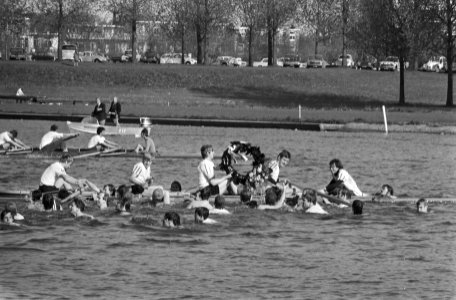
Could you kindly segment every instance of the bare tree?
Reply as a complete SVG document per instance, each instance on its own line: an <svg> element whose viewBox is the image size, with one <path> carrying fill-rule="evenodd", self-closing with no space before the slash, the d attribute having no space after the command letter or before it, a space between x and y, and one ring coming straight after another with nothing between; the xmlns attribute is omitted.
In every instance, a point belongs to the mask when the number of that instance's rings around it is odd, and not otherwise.
<svg viewBox="0 0 456 300"><path fill-rule="evenodd" d="M236 0L236 4L239 12L239 17L242 24L248 28L248 65L252 67L253 61L252 54L253 42L255 34L258 30L260 23L260 21L264 18L261 14L265 12L262 9L263 0Z"/></svg>
<svg viewBox="0 0 456 300"><path fill-rule="evenodd" d="M26 24L26 19L28 12L25 0L2 0L0 3L0 30L2 33L2 38L4 49L4 59L6 60L8 56L8 43L9 38L17 35L21 33ZM1 54L1 48L0 51Z"/></svg>
<svg viewBox="0 0 456 300"><path fill-rule="evenodd" d="M456 26L456 0L432 0L432 11L435 19L441 26L441 30L437 32L441 32L441 39L444 43L443 47L445 48L446 52L447 66L446 68L448 73L447 80L447 93L446 106L451 107L454 105L453 98L453 63L455 60L455 56Z"/></svg>

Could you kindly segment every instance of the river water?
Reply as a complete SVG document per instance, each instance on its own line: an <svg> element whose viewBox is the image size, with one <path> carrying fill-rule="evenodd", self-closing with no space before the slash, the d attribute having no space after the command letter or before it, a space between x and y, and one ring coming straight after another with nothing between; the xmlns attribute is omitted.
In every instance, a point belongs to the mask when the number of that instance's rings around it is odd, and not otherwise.
<svg viewBox="0 0 456 300"><path fill-rule="evenodd" d="M193 213L180 207L166 208L133 208L133 217L116 216L111 210L103 212L91 210L96 220L73 220L67 212L45 213L27 211L22 203L18 205L26 225L18 228L2 227L0 231L0 250L2 261L0 280L0 299L173 299L177 298L238 299L277 298L306 299L454 299L456 295L455 241L456 237L455 204L430 204L431 214L417 215L413 204L366 204L362 217L354 217L349 209L327 207L328 217L278 211L258 211L236 206L227 207L233 214L228 216L211 216L219 223L211 225L196 225L192 223ZM284 148L292 153L292 161L280 173L302 187L323 188L330 179L328 163L332 158L339 158L364 192L374 193L384 183L392 184L397 195L407 197L456 197L456 137L451 135L359 133L290 131L279 130L154 126L152 136L160 153L172 155L197 154L202 144L212 144L219 155L231 140L246 140L260 147L267 156L273 157ZM136 158L94 158L75 161L68 173L78 177L83 176L101 186L107 183L118 185L126 182ZM0 189L36 189L42 170L53 160L21 158L1 158ZM196 167L200 159L159 159L154 160L152 168L156 182L168 187L173 180L179 180L185 189L197 185ZM52 123L41 121L0 121L1 130L17 129L23 141L36 145ZM164 212L171 209L177 211L185 222L182 229L165 229L159 225ZM115 141L130 149L141 141L130 137L115 137ZM70 146L84 147L90 137L82 136L71 142ZM69 131L64 123L57 123L62 131Z"/></svg>

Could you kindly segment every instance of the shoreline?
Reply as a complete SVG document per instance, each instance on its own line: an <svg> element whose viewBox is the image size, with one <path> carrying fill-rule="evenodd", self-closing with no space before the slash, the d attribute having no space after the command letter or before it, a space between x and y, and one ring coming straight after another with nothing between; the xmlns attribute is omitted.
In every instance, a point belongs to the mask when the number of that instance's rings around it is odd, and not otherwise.
<svg viewBox="0 0 456 300"><path fill-rule="evenodd" d="M209 118L196 118L150 117L153 125L165 125L211 127L253 128L287 129L292 130L317 131L366 132L386 132L385 127L383 123L352 122L311 122L289 121L266 121L244 120L219 119ZM388 132L430 133L435 134L456 134L456 126L452 125L432 124L400 124L388 123ZM62 114L50 113L46 114L10 112L0 112L0 119L11 119L57 121L66 122L64 121L79 122L88 115L82 114ZM130 116L121 117L120 123L131 125L135 124L139 125L139 116Z"/></svg>

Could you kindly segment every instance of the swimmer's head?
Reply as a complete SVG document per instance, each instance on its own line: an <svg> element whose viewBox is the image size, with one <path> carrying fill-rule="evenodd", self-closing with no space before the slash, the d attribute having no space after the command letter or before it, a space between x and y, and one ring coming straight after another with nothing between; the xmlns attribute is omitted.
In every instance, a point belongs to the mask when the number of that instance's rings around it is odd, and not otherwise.
<svg viewBox="0 0 456 300"><path fill-rule="evenodd" d="M209 211L208 208L204 207L199 207L195 209L194 217L195 219L195 223L203 223L203 221L207 219L209 215Z"/></svg>
<svg viewBox="0 0 456 300"><path fill-rule="evenodd" d="M172 212L166 212L162 221L164 227L174 227L179 226L181 225L180 220L180 216L176 212L170 211Z"/></svg>
<svg viewBox="0 0 456 300"><path fill-rule="evenodd" d="M416 204L417 208L417 212L420 213L427 213L428 211L428 207L427 200L424 198L420 198L417 202Z"/></svg>

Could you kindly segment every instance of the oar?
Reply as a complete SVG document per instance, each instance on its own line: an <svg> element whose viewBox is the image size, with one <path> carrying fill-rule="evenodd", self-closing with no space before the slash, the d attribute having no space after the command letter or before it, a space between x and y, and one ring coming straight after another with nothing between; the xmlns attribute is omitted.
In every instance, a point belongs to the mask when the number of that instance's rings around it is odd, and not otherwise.
<svg viewBox="0 0 456 300"><path fill-rule="evenodd" d="M63 204L71 200L75 197L81 194L82 192L82 191L78 189L78 190L73 193L65 198L66 199L61 200L60 203Z"/></svg>
<svg viewBox="0 0 456 300"><path fill-rule="evenodd" d="M98 151L85 154L78 155L73 157L73 159L77 159L90 157L99 155L104 154L111 153L116 151L119 149L109 149L111 150L102 151Z"/></svg>

